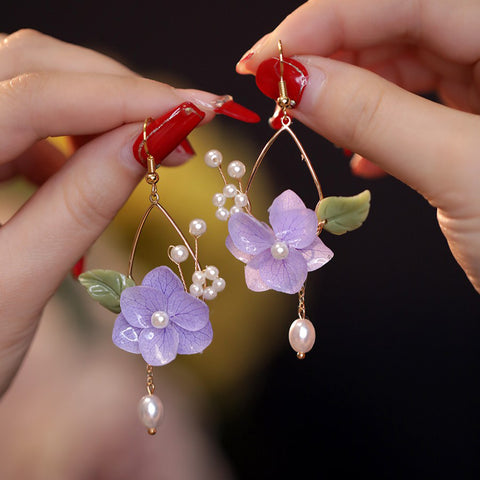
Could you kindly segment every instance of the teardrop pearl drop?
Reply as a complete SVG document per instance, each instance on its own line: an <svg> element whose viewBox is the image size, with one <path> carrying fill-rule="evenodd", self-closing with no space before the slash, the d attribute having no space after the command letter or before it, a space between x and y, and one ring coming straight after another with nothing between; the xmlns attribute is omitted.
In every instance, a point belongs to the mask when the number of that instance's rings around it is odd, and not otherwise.
<svg viewBox="0 0 480 480"><path fill-rule="evenodd" d="M155 395L144 395L141 399L138 405L138 414L140 419L143 424L148 429L154 429L162 422L164 415L164 408L162 403L160 399Z"/></svg>
<svg viewBox="0 0 480 480"><path fill-rule="evenodd" d="M290 328L289 333L289 340L290 344L294 351L298 353L305 353L309 352L312 348L314 344L315 340L315 330L313 324L307 319L303 319L299 318L293 322Z"/></svg>

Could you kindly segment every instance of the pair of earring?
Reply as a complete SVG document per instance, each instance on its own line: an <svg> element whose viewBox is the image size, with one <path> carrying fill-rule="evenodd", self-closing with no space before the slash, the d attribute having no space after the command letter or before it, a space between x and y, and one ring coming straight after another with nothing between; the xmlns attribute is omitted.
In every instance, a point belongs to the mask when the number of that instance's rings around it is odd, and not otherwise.
<svg viewBox="0 0 480 480"><path fill-rule="evenodd" d="M308 273L321 267L333 257L333 253L318 237L324 230L339 235L357 228L363 223L369 211L371 193L367 190L353 197L324 196L318 177L308 156L299 140L291 128L292 120L288 112L296 106L288 94L284 73L289 64L283 56L282 43L278 41L279 54L276 63L278 77L278 97L276 101L276 121L278 129L261 151L244 186L242 180L248 170L242 162L235 160L229 163L225 173L222 167L223 155L217 150L209 150L204 157L206 165L218 170L223 183L222 191L214 194L213 199L217 218L228 223L227 249L245 265L245 278L248 289L257 292L271 290L298 295L298 311L289 331L289 342L300 360L312 349L315 339L315 328L306 315L305 284ZM118 314L113 329L112 340L118 347L130 353L141 354L146 363L146 394L139 400L138 413L149 434L154 434L164 415L164 407L159 397L154 394L153 367L167 365L178 355L200 353L211 343L213 335L207 302L215 299L227 286L218 269L212 265L202 266L199 260L199 238L206 232L207 226L204 220L196 218L189 223L190 242L160 202L157 186L159 179L155 159L148 150L147 128L151 120L144 121L142 147L147 160L146 182L150 185L149 204L139 224L134 238L126 274L108 270L92 270L79 275L79 280L91 296L110 311ZM271 227L253 216L249 192L258 170L268 151L282 133L286 133L291 137L308 169L319 197L315 210L307 208L299 196L290 189L276 197L268 210ZM168 248L168 257L176 267L178 274L166 266L159 266L148 272L138 286L132 275L136 249L144 226L152 210L160 211L180 237L182 243ZM193 261L193 273L186 278L182 266L190 256ZM233 205L228 209L228 201L233 201Z"/></svg>

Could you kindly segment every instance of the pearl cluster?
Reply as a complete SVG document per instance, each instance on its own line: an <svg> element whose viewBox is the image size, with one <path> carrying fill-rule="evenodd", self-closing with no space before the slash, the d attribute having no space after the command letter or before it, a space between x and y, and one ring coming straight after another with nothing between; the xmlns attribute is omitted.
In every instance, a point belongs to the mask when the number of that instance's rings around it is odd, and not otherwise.
<svg viewBox="0 0 480 480"><path fill-rule="evenodd" d="M240 212L249 205L248 196L233 184L227 182L222 191L214 194L212 201L213 205L217 207L216 216L219 220L227 221L231 215ZM236 160L229 163L227 167L227 172L230 177L239 181L246 174L246 166L240 161ZM209 150L205 155L204 159L207 166L214 168L221 168L223 157L222 153L217 150ZM228 209L225 205L228 199L234 199L234 205Z"/></svg>
<svg viewBox="0 0 480 480"><path fill-rule="evenodd" d="M204 300L212 300L216 298L218 293L224 290L226 286L225 280L219 276L219 269L215 266L211 265L204 268L206 269L195 271L192 276L192 283L189 288L190 294L196 297L203 297ZM209 285L207 281L211 281Z"/></svg>

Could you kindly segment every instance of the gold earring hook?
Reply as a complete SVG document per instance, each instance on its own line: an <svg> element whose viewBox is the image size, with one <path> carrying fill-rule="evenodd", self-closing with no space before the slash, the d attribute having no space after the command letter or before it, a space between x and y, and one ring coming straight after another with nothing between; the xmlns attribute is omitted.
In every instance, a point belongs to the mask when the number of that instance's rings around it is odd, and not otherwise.
<svg viewBox="0 0 480 480"><path fill-rule="evenodd" d="M277 99L277 104L282 110L286 117L286 110L293 107L292 101L288 95L286 83L284 77L284 61L282 44L281 40L278 40L279 59L280 65L279 63L280 71L280 79L278 83L279 91L279 96Z"/></svg>
<svg viewBox="0 0 480 480"><path fill-rule="evenodd" d="M148 180L148 175L153 175L153 174L157 175L156 172L156 167L155 160L153 156L149 151L147 143L147 126L154 120L150 117L145 120L143 126L143 147L145 152L147 165L147 182L150 183ZM157 179L158 182L158 176Z"/></svg>

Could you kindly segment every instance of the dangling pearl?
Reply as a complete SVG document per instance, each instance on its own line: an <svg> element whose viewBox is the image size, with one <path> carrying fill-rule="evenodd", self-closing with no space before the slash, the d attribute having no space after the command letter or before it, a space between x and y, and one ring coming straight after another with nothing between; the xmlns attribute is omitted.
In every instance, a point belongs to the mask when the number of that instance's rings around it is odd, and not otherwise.
<svg viewBox="0 0 480 480"><path fill-rule="evenodd" d="M213 287L209 286L210 287L206 287L203 292L203 298L206 300L212 300L217 297L217 293Z"/></svg>
<svg viewBox="0 0 480 480"><path fill-rule="evenodd" d="M237 191L237 188L232 184L228 184L224 186L223 190L223 194L228 198L232 198L236 195Z"/></svg>
<svg viewBox="0 0 480 480"><path fill-rule="evenodd" d="M205 233L207 228L207 225L205 221L201 219L195 219L190 222L189 227L189 233L195 237L199 237Z"/></svg>
<svg viewBox="0 0 480 480"><path fill-rule="evenodd" d="M236 206L232 206L230 209L230 216L234 215L234 214L242 212L242 208Z"/></svg>
<svg viewBox="0 0 480 480"><path fill-rule="evenodd" d="M179 263L183 262L188 259L189 254L188 249L183 245L178 245L170 249L170 256L173 261L177 263Z"/></svg>
<svg viewBox="0 0 480 480"><path fill-rule="evenodd" d="M212 281L212 287L216 292L220 292L224 290L226 286L226 282L223 278L219 277Z"/></svg>
<svg viewBox="0 0 480 480"><path fill-rule="evenodd" d="M189 290L190 294L194 296L195 297L199 297L203 294L203 290L202 286L194 283L190 285Z"/></svg>
<svg viewBox="0 0 480 480"><path fill-rule="evenodd" d="M246 171L246 169L245 165L241 162L237 160L235 161L230 162L227 168L227 172L230 177L237 179L241 178L245 175Z"/></svg>
<svg viewBox="0 0 480 480"><path fill-rule="evenodd" d="M164 408L162 403L160 399L155 395L144 395L141 399L138 405L138 413L140 420L146 428L153 431L150 433L155 433L154 429L163 421L164 415Z"/></svg>
<svg viewBox="0 0 480 480"><path fill-rule="evenodd" d="M212 199L213 206L220 207L224 206L226 199L225 195L221 193L215 193Z"/></svg>
<svg viewBox="0 0 480 480"><path fill-rule="evenodd" d="M227 221L230 215L229 210L223 207L219 207L221 208L218 208L215 214L217 218L218 219L222 221Z"/></svg>
<svg viewBox="0 0 480 480"><path fill-rule="evenodd" d="M290 328L289 333L289 341L292 348L299 354L304 354L310 351L314 345L315 339L315 330L313 324L307 319L303 319L299 318L293 322ZM300 355L299 358L303 358Z"/></svg>
<svg viewBox="0 0 480 480"><path fill-rule="evenodd" d="M206 277L204 272L202 271L195 271L192 275L192 282L197 285L201 286L204 284Z"/></svg>
<svg viewBox="0 0 480 480"><path fill-rule="evenodd" d="M243 207L247 206L248 202L248 196L244 193L237 193L234 200L237 207Z"/></svg>
<svg viewBox="0 0 480 480"><path fill-rule="evenodd" d="M213 149L208 151L205 155L204 160L207 166L208 166L212 168L218 167L222 163L223 157L222 153L217 150Z"/></svg>
<svg viewBox="0 0 480 480"><path fill-rule="evenodd" d="M207 266L205 269L205 275L208 280L213 280L217 278L219 274L219 269L216 267L212 265L213 266Z"/></svg>
<svg viewBox="0 0 480 480"><path fill-rule="evenodd" d="M169 316L167 312L163 311L155 311L151 316L151 322L153 327L161 329L166 328L169 323Z"/></svg>
<svg viewBox="0 0 480 480"><path fill-rule="evenodd" d="M276 259L280 260L285 258L288 256L289 252L288 246L285 242L277 241L272 245L271 250L272 256Z"/></svg>

